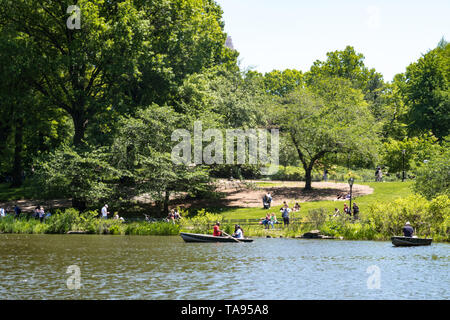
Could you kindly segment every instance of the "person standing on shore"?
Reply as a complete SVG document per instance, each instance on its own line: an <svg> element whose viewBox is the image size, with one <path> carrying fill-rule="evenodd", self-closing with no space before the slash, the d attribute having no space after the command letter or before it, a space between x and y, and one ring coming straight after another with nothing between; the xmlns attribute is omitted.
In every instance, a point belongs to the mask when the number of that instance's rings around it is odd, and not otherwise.
<svg viewBox="0 0 450 320"><path fill-rule="evenodd" d="M20 216L21 212L21 208L16 204L14 208L15 213L15 217L18 218Z"/></svg>
<svg viewBox="0 0 450 320"><path fill-rule="evenodd" d="M286 203L282 209L281 208L283 221L284 222L284 226L288 226L289 224L289 214L291 210Z"/></svg>
<svg viewBox="0 0 450 320"><path fill-rule="evenodd" d="M43 207L41 206L39 209L38 213L39 219L41 223L44 221L45 216L45 212Z"/></svg>
<svg viewBox="0 0 450 320"><path fill-rule="evenodd" d="M103 208L101 210L102 217L103 219L107 219L108 217L109 212L108 211L108 206L106 203Z"/></svg>

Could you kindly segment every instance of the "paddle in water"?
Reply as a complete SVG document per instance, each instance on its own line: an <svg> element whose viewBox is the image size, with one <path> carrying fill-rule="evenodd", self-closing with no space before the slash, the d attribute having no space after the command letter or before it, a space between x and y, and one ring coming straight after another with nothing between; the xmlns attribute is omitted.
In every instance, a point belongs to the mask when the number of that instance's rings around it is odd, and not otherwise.
<svg viewBox="0 0 450 320"><path fill-rule="evenodd" d="M227 236L229 237L227 238L231 238L237 242L241 243L242 242L237 239L231 236L223 231L222 232L223 234Z"/></svg>

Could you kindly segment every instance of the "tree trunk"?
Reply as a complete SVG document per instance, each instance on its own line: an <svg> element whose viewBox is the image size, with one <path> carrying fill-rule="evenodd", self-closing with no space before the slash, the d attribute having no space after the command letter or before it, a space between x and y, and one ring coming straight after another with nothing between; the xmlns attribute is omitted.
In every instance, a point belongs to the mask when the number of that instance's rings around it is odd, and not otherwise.
<svg viewBox="0 0 450 320"><path fill-rule="evenodd" d="M72 117L74 126L75 134L74 132L73 142L75 146L80 146L82 143L85 134L87 123L88 122L83 115L76 113L77 114L72 114Z"/></svg>
<svg viewBox="0 0 450 320"><path fill-rule="evenodd" d="M311 167L307 167L306 169L305 167L305 186L304 190L312 190L312 177L311 172L312 174L312 169Z"/></svg>
<svg viewBox="0 0 450 320"><path fill-rule="evenodd" d="M14 160L12 174L12 187L19 187L22 183L22 170L23 172L22 162L23 156L22 158L23 144L23 119L19 116L15 122L15 134L14 139L15 143L14 156Z"/></svg>
<svg viewBox="0 0 450 320"><path fill-rule="evenodd" d="M163 206L163 213L166 215L164 216L168 216L169 210L169 203L170 191L167 191L166 189L165 194Z"/></svg>

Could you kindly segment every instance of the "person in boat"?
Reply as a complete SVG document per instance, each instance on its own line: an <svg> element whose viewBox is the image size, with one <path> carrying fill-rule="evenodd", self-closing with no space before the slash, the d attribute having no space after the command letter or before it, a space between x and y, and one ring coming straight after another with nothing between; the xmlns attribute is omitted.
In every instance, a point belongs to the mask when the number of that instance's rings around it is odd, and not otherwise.
<svg viewBox="0 0 450 320"><path fill-rule="evenodd" d="M410 224L409 222L406 222L405 226L403 228L403 230L402 230L405 237L413 237L414 231L414 230Z"/></svg>
<svg viewBox="0 0 450 320"><path fill-rule="evenodd" d="M222 236L222 231L220 229L220 222L217 222L214 227L213 232L213 236Z"/></svg>
<svg viewBox="0 0 450 320"><path fill-rule="evenodd" d="M242 227L241 229L240 225L235 225L235 231L233 235L231 235L235 238L239 239L243 239L244 237Z"/></svg>

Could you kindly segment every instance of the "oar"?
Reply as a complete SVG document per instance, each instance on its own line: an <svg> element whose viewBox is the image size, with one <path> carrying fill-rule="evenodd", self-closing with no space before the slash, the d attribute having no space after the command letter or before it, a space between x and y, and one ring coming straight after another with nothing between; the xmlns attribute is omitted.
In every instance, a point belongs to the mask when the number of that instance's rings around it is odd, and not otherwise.
<svg viewBox="0 0 450 320"><path fill-rule="evenodd" d="M223 231L221 232L226 235L230 238L231 238L237 242L241 243L239 242L242 242L237 239L231 236Z"/></svg>

